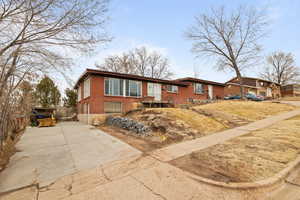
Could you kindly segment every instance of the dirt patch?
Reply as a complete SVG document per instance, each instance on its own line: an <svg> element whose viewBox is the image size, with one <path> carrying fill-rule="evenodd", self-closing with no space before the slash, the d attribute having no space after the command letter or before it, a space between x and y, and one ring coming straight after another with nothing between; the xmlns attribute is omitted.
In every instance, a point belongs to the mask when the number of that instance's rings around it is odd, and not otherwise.
<svg viewBox="0 0 300 200"><path fill-rule="evenodd" d="M295 109L295 106L284 104L268 102L263 102L243 101L223 101L216 103L212 104L208 104L194 107L195 110L200 110L210 112L218 112L224 114L222 115L227 115L234 119L249 121L255 121L263 119L270 116L278 114L284 112L290 111Z"/></svg>
<svg viewBox="0 0 300 200"><path fill-rule="evenodd" d="M179 131L183 136L188 135L196 137L207 135L228 128L227 126L219 122L213 118L198 113L188 109L172 108L156 108L154 109L147 109L140 112L132 113L129 117L142 122L158 130L162 130L164 132Z"/></svg>
<svg viewBox="0 0 300 200"><path fill-rule="evenodd" d="M300 154L300 116L298 116L293 118L280 122L270 127L256 131L254 131L249 134L235 138L222 144L219 144L203 150L199 151L193 153L174 160L170 162L178 167L201 176L218 181L227 182L247 182L258 181L270 177L279 172L286 167L288 163L294 160Z"/></svg>
<svg viewBox="0 0 300 200"><path fill-rule="evenodd" d="M147 152L151 151L155 149L161 148L168 145L173 142L169 140L165 140L161 139L159 135L156 135L145 138L143 137L139 137L134 135L128 131L119 128L113 127L104 126L100 126L99 128L109 134L125 142L139 150L143 152Z"/></svg>

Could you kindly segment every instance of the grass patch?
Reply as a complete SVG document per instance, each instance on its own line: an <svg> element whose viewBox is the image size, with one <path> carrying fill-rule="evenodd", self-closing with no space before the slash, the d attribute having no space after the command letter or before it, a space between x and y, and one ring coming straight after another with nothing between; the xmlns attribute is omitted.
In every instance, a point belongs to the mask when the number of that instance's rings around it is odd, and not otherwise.
<svg viewBox="0 0 300 200"><path fill-rule="evenodd" d="M157 111L164 114L171 119L183 122L192 128L197 130L202 133L206 134L215 132L223 130L227 128L226 125L223 124L210 117L205 116L197 113L191 110L186 109L174 108L157 108L153 109L147 109L148 111L152 110L153 111Z"/></svg>
<svg viewBox="0 0 300 200"><path fill-rule="evenodd" d="M183 169L207 178L225 182L249 182L262 180L271 177L286 167L288 163L294 160L300 154L300 116L297 116L273 125L273 126L252 132L248 134L211 147L191 154L175 160L171 162Z"/></svg>
<svg viewBox="0 0 300 200"><path fill-rule="evenodd" d="M284 112L290 111L294 109L295 109L295 107L291 105L283 104L268 102L263 102L243 101L224 101L216 103L198 106L194 108L197 109L212 111L216 111L231 115L250 121L254 121L263 119L269 116L275 115Z"/></svg>

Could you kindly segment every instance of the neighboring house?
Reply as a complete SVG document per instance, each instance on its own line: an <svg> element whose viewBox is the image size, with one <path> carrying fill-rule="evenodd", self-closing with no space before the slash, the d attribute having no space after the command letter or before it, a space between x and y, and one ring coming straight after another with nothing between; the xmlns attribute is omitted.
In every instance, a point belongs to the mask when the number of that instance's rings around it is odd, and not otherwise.
<svg viewBox="0 0 300 200"><path fill-rule="evenodd" d="M184 104L201 100L219 98L224 98L224 84L199 79L189 78L174 80L168 80L158 79L128 74L117 73L91 69L87 69L76 83L75 88L78 92L78 117L80 121L84 121L90 123L92 118L106 113L123 113L133 109L139 104L166 106Z"/></svg>
<svg viewBox="0 0 300 200"><path fill-rule="evenodd" d="M290 84L288 85L282 86L281 89L281 95L284 96L300 96L300 84Z"/></svg>
<svg viewBox="0 0 300 200"><path fill-rule="evenodd" d="M279 98L281 95L280 89L280 85L273 82L256 78L247 77L243 77L243 82L244 92L245 94L249 93L262 96L269 99L274 98ZM225 91L224 89L225 96L236 95L240 94L240 82L238 78L234 78L226 82Z"/></svg>
<svg viewBox="0 0 300 200"><path fill-rule="evenodd" d="M177 79L177 81L179 81L188 84L188 87L184 90L182 96L190 98L191 101L196 101L199 99L203 100L204 99L223 99L224 97L224 90L225 84L206 80L195 78L188 77L186 78ZM201 94L201 96L198 95Z"/></svg>

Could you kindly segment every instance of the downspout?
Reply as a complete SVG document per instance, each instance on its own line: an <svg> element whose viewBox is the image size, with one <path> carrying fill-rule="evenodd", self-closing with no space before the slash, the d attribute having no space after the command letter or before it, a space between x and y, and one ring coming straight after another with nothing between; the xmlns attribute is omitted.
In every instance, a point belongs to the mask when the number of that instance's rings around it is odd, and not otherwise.
<svg viewBox="0 0 300 200"><path fill-rule="evenodd" d="M90 117L90 104L88 102L87 107L87 116L88 114L87 119L87 123L89 124L90 119L89 121Z"/></svg>

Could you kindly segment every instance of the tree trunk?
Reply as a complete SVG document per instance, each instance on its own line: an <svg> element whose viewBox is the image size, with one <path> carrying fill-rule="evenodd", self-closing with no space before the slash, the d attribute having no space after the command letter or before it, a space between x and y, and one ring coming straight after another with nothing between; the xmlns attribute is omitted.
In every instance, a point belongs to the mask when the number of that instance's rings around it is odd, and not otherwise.
<svg viewBox="0 0 300 200"><path fill-rule="evenodd" d="M237 69L236 74L239 81L240 89L240 93L241 99L245 99L244 88L243 83L243 79L241 74Z"/></svg>

